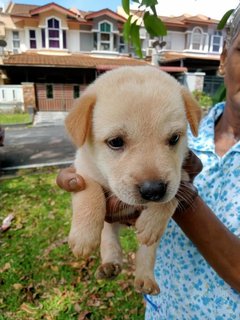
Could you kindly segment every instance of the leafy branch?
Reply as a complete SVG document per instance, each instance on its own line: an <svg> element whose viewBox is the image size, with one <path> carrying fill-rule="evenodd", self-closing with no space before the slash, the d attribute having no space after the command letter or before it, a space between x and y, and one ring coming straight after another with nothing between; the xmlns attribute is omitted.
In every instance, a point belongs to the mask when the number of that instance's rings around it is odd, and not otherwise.
<svg viewBox="0 0 240 320"><path fill-rule="evenodd" d="M142 53L140 35L140 29L143 24L150 36L163 36L167 34L167 30L166 27L162 21L157 15L156 6L158 4L158 0L132 0L132 2L137 3L139 11L139 16L131 14L130 9L130 0L122 0L122 6L125 12L128 16L128 18L124 25L124 29L123 32L125 41L132 44L134 48L137 55L142 59Z"/></svg>

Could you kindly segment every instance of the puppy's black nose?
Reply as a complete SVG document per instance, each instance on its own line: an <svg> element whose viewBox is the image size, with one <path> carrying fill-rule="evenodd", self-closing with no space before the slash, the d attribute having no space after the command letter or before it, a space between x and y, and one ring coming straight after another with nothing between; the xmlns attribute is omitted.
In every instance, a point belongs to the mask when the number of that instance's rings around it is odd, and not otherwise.
<svg viewBox="0 0 240 320"><path fill-rule="evenodd" d="M139 186L139 190L142 198L149 201L154 201L156 202L161 200L164 196L166 192L167 188L167 184L161 181L145 181L140 185Z"/></svg>

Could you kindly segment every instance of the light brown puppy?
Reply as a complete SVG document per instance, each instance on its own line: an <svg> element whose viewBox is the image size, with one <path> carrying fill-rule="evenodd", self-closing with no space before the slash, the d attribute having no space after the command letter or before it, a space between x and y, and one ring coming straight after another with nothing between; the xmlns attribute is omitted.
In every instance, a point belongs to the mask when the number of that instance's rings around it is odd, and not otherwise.
<svg viewBox="0 0 240 320"><path fill-rule="evenodd" d="M101 243L101 251L102 263L98 270L98 277L111 277L118 274L121 270L122 260L122 253L118 237L119 223L107 224L104 220L106 213L106 198L103 190L107 190L109 194L114 194L124 203L136 206L143 206L144 209L136 222L137 237L140 244L136 257L136 269L135 286L138 291L151 294L157 294L160 290L154 278L153 271L155 259L155 251L167 224L177 205L176 195L181 179L188 179L187 174L183 172L182 165L187 152L187 123L196 136L201 115L200 108L189 92L171 76L154 67L144 66L142 67L123 67L105 73L86 89L75 108L71 110L66 119L66 127L73 141L78 148L75 163L75 167L78 173L82 175L86 183L86 189L72 195L73 213L71 229L69 236L69 244L74 254L79 257L90 255Z"/></svg>

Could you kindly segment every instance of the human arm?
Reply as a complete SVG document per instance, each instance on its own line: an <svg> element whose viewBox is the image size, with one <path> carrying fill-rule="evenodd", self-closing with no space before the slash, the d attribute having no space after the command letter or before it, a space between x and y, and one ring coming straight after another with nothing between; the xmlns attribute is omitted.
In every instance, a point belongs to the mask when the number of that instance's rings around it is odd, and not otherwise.
<svg viewBox="0 0 240 320"><path fill-rule="evenodd" d="M219 275L222 279L228 283L231 287L240 292L240 239L228 230L212 211L198 195L194 201L193 205L189 207L183 212L176 211L173 218L189 239L195 244L199 251L206 260Z"/></svg>

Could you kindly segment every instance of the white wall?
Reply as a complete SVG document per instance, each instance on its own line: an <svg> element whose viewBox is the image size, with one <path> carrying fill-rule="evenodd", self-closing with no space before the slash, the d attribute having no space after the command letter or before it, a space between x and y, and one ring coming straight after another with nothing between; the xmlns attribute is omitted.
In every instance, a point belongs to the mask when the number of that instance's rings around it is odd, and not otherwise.
<svg viewBox="0 0 240 320"><path fill-rule="evenodd" d="M70 52L79 52L80 50L80 31L78 30L68 30L67 33L67 47Z"/></svg>
<svg viewBox="0 0 240 320"><path fill-rule="evenodd" d="M0 85L0 111L7 111L13 109L17 107L23 110L24 103L23 94L23 90L21 85Z"/></svg>

